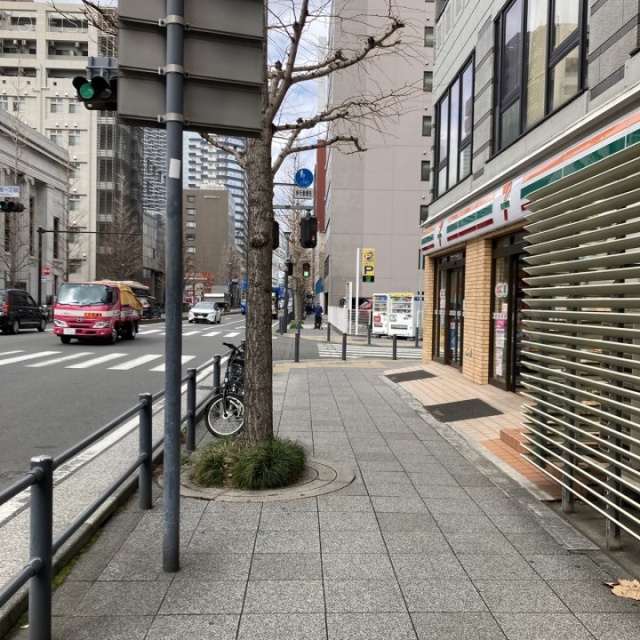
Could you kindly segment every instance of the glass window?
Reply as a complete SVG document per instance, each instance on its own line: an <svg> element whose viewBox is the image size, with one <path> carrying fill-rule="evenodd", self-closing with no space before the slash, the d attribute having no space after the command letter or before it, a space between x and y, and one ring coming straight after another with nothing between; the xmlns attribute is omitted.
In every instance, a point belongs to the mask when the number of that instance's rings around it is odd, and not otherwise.
<svg viewBox="0 0 640 640"><path fill-rule="evenodd" d="M193 195L188 195L186 198L187 202L192 203L196 202L195 201L195 196Z"/></svg>
<svg viewBox="0 0 640 640"><path fill-rule="evenodd" d="M75 100L70 100L68 104L68 113L72 114L79 113L80 113L80 111L81 103Z"/></svg>
<svg viewBox="0 0 640 640"><path fill-rule="evenodd" d="M63 145L63 131L58 129L53 129L49 131L49 136L51 140L55 143L59 145Z"/></svg>
<svg viewBox="0 0 640 640"><path fill-rule="evenodd" d="M423 75L423 91L428 92L432 92L433 80L433 73L430 71L425 71Z"/></svg>
<svg viewBox="0 0 640 640"><path fill-rule="evenodd" d="M432 124L432 120L431 116L423 116L422 121L422 136L430 136L431 134Z"/></svg>
<svg viewBox="0 0 640 640"><path fill-rule="evenodd" d="M420 222L421 224L427 221L429 213L429 206L427 205L421 205L420 208Z"/></svg>
<svg viewBox="0 0 640 640"><path fill-rule="evenodd" d="M64 113L64 101L61 99L55 98L50 100L50 113Z"/></svg>
<svg viewBox="0 0 640 640"><path fill-rule="evenodd" d="M494 143L494 151L499 151L517 139L526 131L565 104L583 90L586 64L586 26L587 0L513 0L496 19L496 75ZM553 23L549 25L549 16L553 16Z"/></svg>
<svg viewBox="0 0 640 640"><path fill-rule="evenodd" d="M192 246L190 246L186 248L186 252L191 254L195 254L196 252L196 247Z"/></svg>
<svg viewBox="0 0 640 640"><path fill-rule="evenodd" d="M69 146L76 146L80 145L80 133L77 131L69 131Z"/></svg>
<svg viewBox="0 0 640 640"><path fill-rule="evenodd" d="M434 47L434 28L431 26L425 26L424 31L424 47Z"/></svg>
<svg viewBox="0 0 640 640"><path fill-rule="evenodd" d="M190 228L195 228L196 226L196 222L194 221L186 221L185 223L185 227Z"/></svg>
<svg viewBox="0 0 640 640"><path fill-rule="evenodd" d="M195 216L196 214L196 209L194 208L187 208L186 210L186 214L191 216Z"/></svg>
<svg viewBox="0 0 640 640"><path fill-rule="evenodd" d="M422 161L421 166L421 181L430 181L431 167L431 162L429 161Z"/></svg>

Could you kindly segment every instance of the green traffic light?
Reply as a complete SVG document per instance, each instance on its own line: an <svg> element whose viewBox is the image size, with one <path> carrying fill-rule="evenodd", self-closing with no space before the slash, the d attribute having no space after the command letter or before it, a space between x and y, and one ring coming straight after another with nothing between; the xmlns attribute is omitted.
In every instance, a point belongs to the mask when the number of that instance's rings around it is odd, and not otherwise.
<svg viewBox="0 0 640 640"><path fill-rule="evenodd" d="M93 87L91 83L85 82L78 90L79 95L82 99L87 100L94 98L95 92Z"/></svg>

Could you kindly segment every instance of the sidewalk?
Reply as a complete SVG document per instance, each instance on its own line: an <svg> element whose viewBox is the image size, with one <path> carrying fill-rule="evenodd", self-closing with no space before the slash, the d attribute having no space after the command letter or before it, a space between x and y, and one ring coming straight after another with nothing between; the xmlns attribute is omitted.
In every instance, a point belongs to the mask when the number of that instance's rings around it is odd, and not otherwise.
<svg viewBox="0 0 640 640"><path fill-rule="evenodd" d="M279 434L306 443L314 459L342 463L353 470L356 479L344 489L309 498L255 502L182 499L181 570L173 575L162 572L162 501L159 487L153 512L140 512L134 500L108 522L98 540L81 556L54 598L54 637L58 640L169 640L187 638L295 640L515 639L580 640L634 638L640 625L640 603L614 596L602 582L631 577L598 548L479 453L467 440L426 412L415 398L388 378L390 362L363 361L279 363L274 367L274 410ZM13 637L24 640L28 633L21 629Z"/></svg>

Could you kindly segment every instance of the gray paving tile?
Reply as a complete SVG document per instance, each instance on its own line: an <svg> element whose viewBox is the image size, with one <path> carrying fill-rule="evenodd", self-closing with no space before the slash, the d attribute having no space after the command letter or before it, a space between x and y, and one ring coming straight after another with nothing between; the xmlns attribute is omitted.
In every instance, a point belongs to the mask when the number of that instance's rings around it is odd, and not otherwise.
<svg viewBox="0 0 640 640"><path fill-rule="evenodd" d="M362 473L363 480L367 483L370 481L377 482L382 482L392 484L398 484L407 485L412 484L408 474L403 471L395 472L373 471L368 471L364 470Z"/></svg>
<svg viewBox="0 0 640 640"><path fill-rule="evenodd" d="M593 640L594 637L572 613L496 613L495 616L506 636L510 640L538 640L542 639L565 640Z"/></svg>
<svg viewBox="0 0 640 640"><path fill-rule="evenodd" d="M403 467L397 459L389 460L377 460L369 461L363 460L358 456L358 464L361 471L366 473L373 472L396 472L405 473Z"/></svg>
<svg viewBox="0 0 640 640"><path fill-rule="evenodd" d="M402 582L402 591L406 600L408 609L411 613L420 612L485 612L487 608L475 587L468 578L450 578L445 583L440 579L433 579L406 581Z"/></svg>
<svg viewBox="0 0 640 640"><path fill-rule="evenodd" d="M354 512L359 511L373 511L371 500L368 496L347 496L331 494L317 497L318 505L318 510L323 511Z"/></svg>
<svg viewBox="0 0 640 640"><path fill-rule="evenodd" d="M515 554L517 553L509 541L501 533L485 532L481 534L464 532L465 533L447 533L446 536L448 542L456 553L475 553L504 554L508 553Z"/></svg>
<svg viewBox="0 0 640 640"><path fill-rule="evenodd" d="M365 614L354 613L331 613L327 615L328 640L416 640L416 635L409 615L404 613Z"/></svg>
<svg viewBox="0 0 640 640"><path fill-rule="evenodd" d="M409 496L407 497L401 496L397 497L384 497L374 496L370 499L376 512L398 513L427 513L427 508L421 498Z"/></svg>
<svg viewBox="0 0 640 640"><path fill-rule="evenodd" d="M422 531L428 531L439 528L431 515L427 513L389 513L383 512L377 514L377 518L380 530L384 532L399 532Z"/></svg>
<svg viewBox="0 0 640 640"><path fill-rule="evenodd" d="M87 616L110 616L116 611L121 615L154 615L158 612L169 587L169 582L164 581L160 582L96 582L88 590L76 610L76 615Z"/></svg>
<svg viewBox="0 0 640 640"><path fill-rule="evenodd" d="M430 485L416 485L416 490L421 497L442 500L466 500L469 498L466 494L464 489L456 485Z"/></svg>
<svg viewBox="0 0 640 640"><path fill-rule="evenodd" d="M507 515L500 515L492 514L490 517L491 520L499 530L505 534L510 533L537 533L542 531L539 521L532 516L525 514L515 515L511 514Z"/></svg>
<svg viewBox="0 0 640 640"><path fill-rule="evenodd" d="M59 629L55 628L54 640L144 640L150 637L147 633L152 624L154 618L150 616L135 615L131 616L122 615L103 616L69 617Z"/></svg>
<svg viewBox="0 0 640 640"><path fill-rule="evenodd" d="M386 553L386 549L382 535L379 531L337 531L321 531L321 539L322 553Z"/></svg>
<svg viewBox="0 0 640 640"><path fill-rule="evenodd" d="M262 514L281 512L313 512L318 510L316 497L306 498L290 500L280 501L266 502L262 504Z"/></svg>
<svg viewBox="0 0 640 640"><path fill-rule="evenodd" d="M242 605L247 581L233 580L205 581L184 579L184 580L172 582L158 614L163 615L226 614L240 614L242 610Z"/></svg>
<svg viewBox="0 0 640 640"><path fill-rule="evenodd" d="M426 531L390 532L383 532L384 539L390 554L436 553L449 551L450 547L442 533L434 529Z"/></svg>
<svg viewBox="0 0 640 640"><path fill-rule="evenodd" d="M319 553L255 553L252 558L250 580L322 580L322 573L321 557Z"/></svg>
<svg viewBox="0 0 640 640"><path fill-rule="evenodd" d="M305 511L296 512L280 511L281 512L271 511L262 514L260 521L260 531L284 531L299 530L310 531L318 528L318 515L316 511L311 512Z"/></svg>
<svg viewBox="0 0 640 640"><path fill-rule="evenodd" d="M229 512L221 511L207 511L201 518L196 529L215 530L229 530L238 531L243 530L256 531L260 520L260 512L256 510L250 511Z"/></svg>
<svg viewBox="0 0 640 640"><path fill-rule="evenodd" d="M481 486L492 487L496 485L492 480L483 474L475 473L453 473L456 483L464 487L476 487Z"/></svg>
<svg viewBox="0 0 640 640"><path fill-rule="evenodd" d="M371 482L367 482L366 487L367 491L370 496L391 497L401 497L405 498L412 497L418 500L419 496L417 489L412 486L407 485Z"/></svg>
<svg viewBox="0 0 640 640"><path fill-rule="evenodd" d="M505 535L512 545L527 558L533 555L565 555L569 553L557 540L547 533L541 531L534 533L507 533Z"/></svg>
<svg viewBox="0 0 640 640"><path fill-rule="evenodd" d="M218 640L235 640L239 621L239 615L180 615L178 616L157 616L154 621L145 640L192 640L196 638L214 638Z"/></svg>
<svg viewBox="0 0 640 640"><path fill-rule="evenodd" d="M458 553L457 557L467 573L473 579L491 579L502 580L509 579L524 580L530 578L537 578L538 575L526 560L519 555L515 554L480 554Z"/></svg>
<svg viewBox="0 0 640 640"><path fill-rule="evenodd" d="M384 554L364 554L323 553L322 558L322 569L325 580L395 580L395 575L389 557Z"/></svg>
<svg viewBox="0 0 640 640"><path fill-rule="evenodd" d="M412 613L411 618L415 626L419 640L505 640L505 636L500 629L493 617L488 613L469 613L449 612L447 613Z"/></svg>
<svg viewBox="0 0 640 640"><path fill-rule="evenodd" d="M320 527L321 531L341 530L350 531L375 531L380 530L376 516L373 512L355 512L351 513L343 512L326 512L324 511L319 513L320 519Z"/></svg>
<svg viewBox="0 0 640 640"><path fill-rule="evenodd" d="M186 551L190 553L252 553L256 539L256 532L252 531L238 531L225 533L221 532L217 535L205 529L195 531Z"/></svg>
<svg viewBox="0 0 640 640"><path fill-rule="evenodd" d="M285 614L246 614L242 616L237 640L255 640L259 639L282 640L302 639L307 640L326 640L325 614L315 613L289 613Z"/></svg>
<svg viewBox="0 0 640 640"><path fill-rule="evenodd" d="M567 554L565 555L527 555L527 559L534 570L545 580L595 580L600 582L611 580L616 577L600 568L592 559L585 555L579 554Z"/></svg>
<svg viewBox="0 0 640 640"><path fill-rule="evenodd" d="M185 580L201 580L205 582L221 580L244 580L248 579L252 557L251 553L236 553L232 554L226 553L215 553L207 554L196 552L182 552L180 559L180 571L170 575L174 582Z"/></svg>
<svg viewBox="0 0 640 640"><path fill-rule="evenodd" d="M429 466L425 472L411 472L408 474L411 481L415 486L459 486L455 479L441 464Z"/></svg>
<svg viewBox="0 0 640 640"><path fill-rule="evenodd" d="M349 612L354 613L362 612L380 613L384 612L397 613L406 612L406 607L396 580L337 580L325 579L324 583L325 591L326 609L327 613Z"/></svg>
<svg viewBox="0 0 640 640"><path fill-rule="evenodd" d="M449 550L443 551L426 553L391 554L390 558L400 584L422 580L456 578L466 578L467 576L461 564L455 555Z"/></svg>
<svg viewBox="0 0 640 640"><path fill-rule="evenodd" d="M619 640L635 638L638 636L638 629L640 629L640 613L610 613L606 614L590 613L578 613L576 616L598 640Z"/></svg>
<svg viewBox="0 0 640 640"><path fill-rule="evenodd" d="M324 613L323 585L321 580L298 580L284 581L250 580L247 586L243 612L268 614L275 613Z"/></svg>
<svg viewBox="0 0 640 640"><path fill-rule="evenodd" d="M566 613L568 610L556 593L543 580L494 580L478 579L473 581L492 613L504 612L509 613Z"/></svg>
<svg viewBox="0 0 640 640"><path fill-rule="evenodd" d="M566 581L556 580L550 580L548 584L573 613L640 613L640 602L615 596L610 589L599 581L591 580L587 581L575 580Z"/></svg>
<svg viewBox="0 0 640 640"><path fill-rule="evenodd" d="M127 551L115 554L98 578L100 580L112 580L135 581L150 580L154 581L160 579L170 580L171 576L163 571L162 564L162 557L156 548L146 548L133 551Z"/></svg>
<svg viewBox="0 0 640 640"><path fill-rule="evenodd" d="M483 533L500 533L493 521L483 514L469 515L438 513L433 515L434 520L445 534L465 532L469 534L481 532Z"/></svg>
<svg viewBox="0 0 640 640"><path fill-rule="evenodd" d="M316 553L320 551L319 540L319 535L317 528L311 531L298 530L282 531L259 531L255 544L255 553Z"/></svg>
<svg viewBox="0 0 640 640"><path fill-rule="evenodd" d="M203 516L212 512L239 513L243 513L258 512L262 511L262 507L261 503L250 502L252 503L231 502L205 501L201 500L197 502L203 502L207 505L203 514Z"/></svg>

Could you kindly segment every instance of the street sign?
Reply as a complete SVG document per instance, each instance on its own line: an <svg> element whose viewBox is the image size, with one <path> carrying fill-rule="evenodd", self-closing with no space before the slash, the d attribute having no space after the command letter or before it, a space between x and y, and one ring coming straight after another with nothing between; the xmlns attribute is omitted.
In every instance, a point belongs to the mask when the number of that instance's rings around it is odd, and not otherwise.
<svg viewBox="0 0 640 640"><path fill-rule="evenodd" d="M294 188L294 198L301 199L313 199L313 189Z"/></svg>
<svg viewBox="0 0 640 640"><path fill-rule="evenodd" d="M210 0L206 3L195 0L184 0L184 23L189 27L184 30L184 114L166 113L166 97L165 74L176 70L166 67L167 43L166 25L168 21L166 0L119 0L118 114L125 124L163 127L166 121L184 116L184 128L229 135L258 136L262 130L262 111L264 20L264 2L257 0Z"/></svg>
<svg viewBox="0 0 640 640"><path fill-rule="evenodd" d="M375 280L375 249L370 248L362 249L362 269L361 273L363 282L368 283L373 283Z"/></svg>
<svg viewBox="0 0 640 640"><path fill-rule="evenodd" d="M52 268L48 265L46 265L42 267L42 271L41 273L43 277L51 277L52 275Z"/></svg>
<svg viewBox="0 0 640 640"><path fill-rule="evenodd" d="M19 198L21 195L21 190L19 186L0 186L0 198Z"/></svg>
<svg viewBox="0 0 640 640"><path fill-rule="evenodd" d="M312 172L309 169L303 168L298 170L295 174L294 180L297 186L302 188L306 188L310 187L313 182L314 177Z"/></svg>

